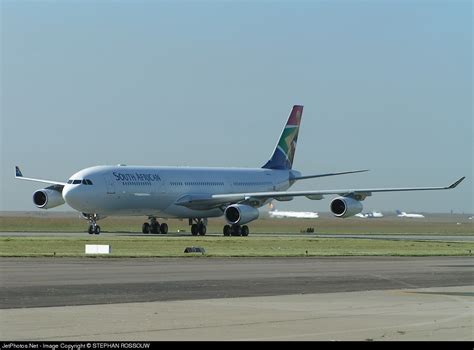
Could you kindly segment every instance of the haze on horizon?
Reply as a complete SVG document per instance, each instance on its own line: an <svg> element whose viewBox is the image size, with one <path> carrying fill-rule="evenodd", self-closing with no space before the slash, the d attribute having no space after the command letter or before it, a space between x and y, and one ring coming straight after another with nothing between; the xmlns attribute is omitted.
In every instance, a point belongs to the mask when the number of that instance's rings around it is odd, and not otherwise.
<svg viewBox="0 0 474 350"><path fill-rule="evenodd" d="M364 211L451 212L473 214L472 1L421 1L397 2L387 1L246 2L88 1L45 2L1 1L1 134L0 211L38 211L31 201L32 193L42 185L14 180L14 166L19 164L25 176L64 181L81 168L105 164L260 167L267 161L293 104L303 104L304 109L294 168L308 174L370 168L368 173L302 181L291 189L324 189L358 187L440 186L450 184L462 176L468 178L453 191L376 194L363 202ZM288 203L278 203L278 209L328 212L329 196L321 201L298 199ZM62 206L53 210L62 211L68 207Z"/></svg>

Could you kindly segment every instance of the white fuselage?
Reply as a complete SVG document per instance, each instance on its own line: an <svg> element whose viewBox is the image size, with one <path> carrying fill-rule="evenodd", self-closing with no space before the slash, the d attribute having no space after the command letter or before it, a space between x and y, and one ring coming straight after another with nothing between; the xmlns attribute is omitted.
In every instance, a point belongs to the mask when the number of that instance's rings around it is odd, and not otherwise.
<svg viewBox="0 0 474 350"><path fill-rule="evenodd" d="M207 195L267 191L285 191L291 186L289 179L290 170L293 174L299 174L293 170L251 169L231 168L206 168L131 166L97 166L81 170L72 176L62 191L64 200L73 208L83 213L94 213L102 215L145 215L166 218L179 217L183 218L204 217L217 217L223 215L223 211L220 207L207 210L196 210L175 204L181 197L192 195ZM81 180L90 180L85 183Z"/></svg>

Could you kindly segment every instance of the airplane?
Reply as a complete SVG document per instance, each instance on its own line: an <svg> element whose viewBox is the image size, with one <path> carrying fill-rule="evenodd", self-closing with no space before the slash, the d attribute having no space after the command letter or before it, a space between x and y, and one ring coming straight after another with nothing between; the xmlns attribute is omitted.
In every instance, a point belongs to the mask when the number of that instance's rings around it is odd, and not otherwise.
<svg viewBox="0 0 474 350"><path fill-rule="evenodd" d="M397 215L398 217L413 218L424 218L425 216L421 214L411 213L401 212L400 210L396 210Z"/></svg>
<svg viewBox="0 0 474 350"><path fill-rule="evenodd" d="M143 233L168 233L167 223L159 223L158 218L187 218L193 235L205 235L208 218L224 216L226 223L222 230L225 236L246 236L250 233L247 224L257 219L259 215L258 208L268 203L272 200L287 201L299 196L304 196L311 200L321 200L326 195L337 195L330 203L330 209L334 216L341 218L349 217L361 212L363 208L361 201L374 193L385 192L437 190L455 189L466 177L463 177L447 187L430 187L342 189L294 191L287 191L295 182L308 179L365 172L369 170L358 170L310 175L303 175L298 171L292 169L303 110L303 105L294 105L278 140L270 159L260 168L215 168L193 167L139 166L118 165L114 166L95 166L83 169L77 172L64 182L24 177L17 165L15 179L39 182L50 185L33 193L33 202L38 208L45 209L56 207L65 203L82 214L89 224L88 234L99 234L101 229L97 222L100 218L111 215L124 215L145 216L149 219L141 227Z"/></svg>
<svg viewBox="0 0 474 350"><path fill-rule="evenodd" d="M317 212L292 211L282 211L275 209L273 204L271 202L269 205L271 210L268 213L271 218L300 218L309 219L320 218Z"/></svg>
<svg viewBox="0 0 474 350"><path fill-rule="evenodd" d="M356 217L365 218L382 218L384 215L380 212L372 211L374 212L363 213L359 213L355 215Z"/></svg>

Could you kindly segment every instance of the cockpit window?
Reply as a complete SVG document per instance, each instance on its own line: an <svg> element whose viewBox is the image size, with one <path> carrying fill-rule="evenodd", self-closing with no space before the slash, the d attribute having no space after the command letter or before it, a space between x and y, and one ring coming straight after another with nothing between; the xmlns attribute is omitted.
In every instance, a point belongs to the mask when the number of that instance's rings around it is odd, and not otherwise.
<svg viewBox="0 0 474 350"><path fill-rule="evenodd" d="M84 185L93 185L92 181L89 179L83 179L81 180L77 179L75 180L71 179L67 181L67 184L80 184L82 183Z"/></svg>
<svg viewBox="0 0 474 350"><path fill-rule="evenodd" d="M77 180L77 181L79 181L81 181L78 183L82 183L84 185L93 185L92 181L88 179L82 179L84 180ZM76 182L74 182L75 184Z"/></svg>

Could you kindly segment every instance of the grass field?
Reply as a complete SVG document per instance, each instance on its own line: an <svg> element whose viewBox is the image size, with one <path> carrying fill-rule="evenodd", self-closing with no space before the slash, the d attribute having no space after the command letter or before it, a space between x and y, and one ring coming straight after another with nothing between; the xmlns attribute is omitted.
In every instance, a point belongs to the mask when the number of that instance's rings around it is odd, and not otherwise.
<svg viewBox="0 0 474 350"><path fill-rule="evenodd" d="M299 234L311 226L315 233L342 234L379 234L454 235L474 235L472 220L468 220L466 216L439 215L419 220L400 219L395 217L388 217L381 219L364 220L356 218L339 219L326 216L313 220L283 219L260 219L249 224L252 234L248 237L221 237L224 222L220 219L209 220L208 233L216 233L220 235L201 237L191 236L187 220L167 220L171 232L185 232L182 236L142 235L140 229L145 217L110 217L99 221L103 232L132 233L127 236L91 235L86 234L87 222L76 214L27 213L19 215L0 215L0 232L64 232L64 236L48 237L0 237L0 256L79 256L84 256L85 244L109 244L113 247L111 257L157 257L200 256L200 253L184 254L184 248L192 246L199 246L205 248L207 256L350 256L358 255L363 256L411 256L470 255L474 250L474 242L404 241L374 239L320 238L305 236L292 237L291 234ZM68 233L84 231L84 237L68 237ZM253 236L252 233L273 234ZM274 234L287 234L280 237Z"/></svg>
<svg viewBox="0 0 474 350"><path fill-rule="evenodd" d="M8 237L0 238L0 256L16 256L31 257L35 256L78 257L84 256L85 244L109 244L113 248L110 257L160 257L201 256L201 253L184 253L185 247L196 246L203 247L206 252L205 256L217 257L290 256L437 256L445 255L454 256L467 256L474 252L474 242L466 242L400 241L388 240L323 238L289 237L272 237L258 236L245 238L241 237L169 237L159 236L121 237L87 236L83 238L73 237Z"/></svg>
<svg viewBox="0 0 474 350"><path fill-rule="evenodd" d="M467 220L467 216L450 216L431 217L424 219L402 219L394 217L390 217L379 219L365 219L354 218L342 219L327 217L312 220L290 219L260 219L248 224L252 233L299 233L309 227L313 227L317 233L360 233L367 234L374 233L378 234L389 233L446 234L474 234L474 228L472 220ZM87 222L74 214L54 217L40 214L11 216L0 216L0 231L5 232L85 232L87 228ZM146 221L144 217L109 217L99 221L103 232L140 232L142 223ZM190 231L187 220L167 220L171 233L178 230ZM211 219L208 228L208 233L221 233L224 223L223 219Z"/></svg>

